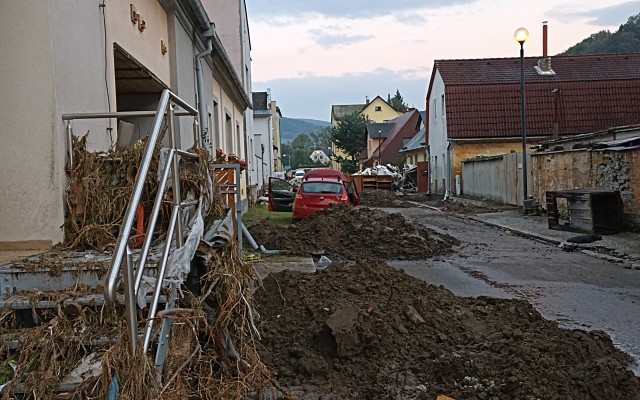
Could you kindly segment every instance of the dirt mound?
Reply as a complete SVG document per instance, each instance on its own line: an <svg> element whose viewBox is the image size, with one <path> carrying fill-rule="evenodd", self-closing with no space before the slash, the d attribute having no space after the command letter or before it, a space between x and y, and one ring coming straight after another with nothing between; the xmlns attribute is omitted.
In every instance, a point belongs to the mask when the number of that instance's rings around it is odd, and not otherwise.
<svg viewBox="0 0 640 400"><path fill-rule="evenodd" d="M286 271L267 277L262 288L255 293L257 309L261 317L262 360L276 369L278 381L301 399L435 399L440 393L459 399L640 399L640 382L626 367L630 361L627 356L615 349L607 334L560 329L554 322L544 320L531 305L523 301L486 298L460 298L445 289L427 284L383 264L360 262L353 267L332 267L314 274Z"/></svg>
<svg viewBox="0 0 640 400"><path fill-rule="evenodd" d="M395 208L400 208L415 207L416 205L411 202L416 202L420 203L426 201L425 195L407 194L385 190L374 190L372 191L364 191L360 193L361 203L362 205L370 207Z"/></svg>
<svg viewBox="0 0 640 400"><path fill-rule="evenodd" d="M286 228L279 227L266 220L252 226L249 230L256 241L268 248L280 249L284 254L302 255L323 254L335 260L353 260L373 257L389 260L424 259L450 252L453 246L459 245L459 241L451 236L440 234L419 224L412 224L399 214L392 214L363 207L353 207L346 205L339 205L314 213L293 226Z"/></svg>

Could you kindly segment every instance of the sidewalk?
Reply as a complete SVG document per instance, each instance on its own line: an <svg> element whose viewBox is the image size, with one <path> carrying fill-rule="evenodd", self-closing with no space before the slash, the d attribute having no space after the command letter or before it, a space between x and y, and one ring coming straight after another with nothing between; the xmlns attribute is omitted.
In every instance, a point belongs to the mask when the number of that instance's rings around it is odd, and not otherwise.
<svg viewBox="0 0 640 400"><path fill-rule="evenodd" d="M467 218L513 232L520 235L533 238L559 246L573 246L580 251L615 262L625 263L625 267L640 269L640 233L624 232L608 235L602 235L602 240L581 244L567 243L566 240L582 234L573 232L554 230L548 228L548 222L546 214L539 216L524 216L521 208L514 208L497 212L468 215ZM463 199L457 199L454 201L466 201Z"/></svg>

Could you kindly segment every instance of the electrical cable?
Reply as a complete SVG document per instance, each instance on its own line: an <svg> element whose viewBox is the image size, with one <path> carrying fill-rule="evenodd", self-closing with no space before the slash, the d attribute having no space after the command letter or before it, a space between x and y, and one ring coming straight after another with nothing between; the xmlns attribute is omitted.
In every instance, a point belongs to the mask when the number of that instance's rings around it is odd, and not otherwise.
<svg viewBox="0 0 640 400"><path fill-rule="evenodd" d="M104 77L107 99L108 107L108 111L111 112L110 92L108 82L108 54L107 31L106 27L105 2L107 0L102 0L102 3L98 5L102 10L103 23L104 45ZM108 120L108 127L107 129L109 133L111 145L114 145L113 141L112 130L112 126L111 117Z"/></svg>

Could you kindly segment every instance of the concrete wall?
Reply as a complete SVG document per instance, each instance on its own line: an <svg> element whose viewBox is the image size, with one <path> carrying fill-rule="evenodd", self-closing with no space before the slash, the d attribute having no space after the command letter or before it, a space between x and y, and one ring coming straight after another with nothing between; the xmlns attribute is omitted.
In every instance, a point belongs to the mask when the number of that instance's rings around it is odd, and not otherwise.
<svg viewBox="0 0 640 400"><path fill-rule="evenodd" d="M626 217L637 219L640 215L640 148L623 151L591 151L579 150L532 154L532 170L534 178L533 197L544 206L546 191L565 190L583 188L591 188L617 190L621 192Z"/></svg>
<svg viewBox="0 0 640 400"><path fill-rule="evenodd" d="M0 246L7 248L12 245L25 248L38 248L47 247L62 239L62 232L58 227L63 224L60 140L61 136L57 129L55 97L53 53L49 2L27 2L20 0L8 0L0 2L0 51L2 57L0 64L0 91L4 96L3 105L0 109L0 164L2 171L0 175Z"/></svg>

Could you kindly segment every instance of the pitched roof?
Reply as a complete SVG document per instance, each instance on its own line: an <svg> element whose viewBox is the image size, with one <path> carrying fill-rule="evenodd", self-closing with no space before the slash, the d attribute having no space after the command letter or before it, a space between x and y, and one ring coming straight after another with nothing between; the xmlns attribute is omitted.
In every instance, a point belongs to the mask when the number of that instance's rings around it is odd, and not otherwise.
<svg viewBox="0 0 640 400"><path fill-rule="evenodd" d="M417 110L413 109L392 120L388 124L392 125L385 140L379 146L379 151L375 150L372 155L364 162L367 162L375 158L379 158L383 164L391 161L394 157L398 155L400 150L404 145L404 140L413 138L420 128L422 121L420 114ZM374 134L373 138L378 138Z"/></svg>
<svg viewBox="0 0 640 400"><path fill-rule="evenodd" d="M424 126L420 131L418 131L412 139L403 147L400 150L402 153L420 149L426 148L425 137L426 130Z"/></svg>
<svg viewBox="0 0 640 400"><path fill-rule="evenodd" d="M259 116L266 116L271 115L271 111L268 104L269 100L269 96L268 92L252 92L252 101L254 108L254 116L258 117Z"/></svg>
<svg viewBox="0 0 640 400"><path fill-rule="evenodd" d="M365 108L367 104L353 104L351 105L332 105L332 116L336 121L340 121L343 117L349 114L355 113L359 113Z"/></svg>
<svg viewBox="0 0 640 400"><path fill-rule="evenodd" d="M538 62L537 56L524 58L525 95L527 136L547 136L552 133L555 120L554 113L557 105L557 121L560 135L571 135L601 130L609 127L634 124L640 122L640 53L568 56L551 57L551 67L555 74L539 74L536 69ZM520 101L520 58L497 58L493 59L454 60L436 60L429 89L430 96L436 69L445 83L445 96L448 138L459 138L515 137L521 134Z"/></svg>
<svg viewBox="0 0 640 400"><path fill-rule="evenodd" d="M366 131L368 135L371 139L375 139L386 138L391 130L396 124L392 122L388 122L386 123L370 123L366 125Z"/></svg>

